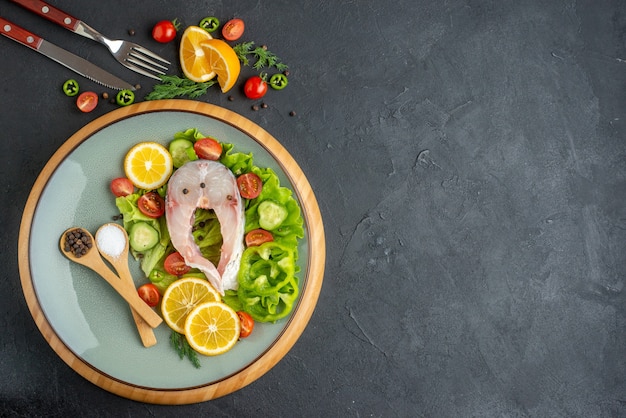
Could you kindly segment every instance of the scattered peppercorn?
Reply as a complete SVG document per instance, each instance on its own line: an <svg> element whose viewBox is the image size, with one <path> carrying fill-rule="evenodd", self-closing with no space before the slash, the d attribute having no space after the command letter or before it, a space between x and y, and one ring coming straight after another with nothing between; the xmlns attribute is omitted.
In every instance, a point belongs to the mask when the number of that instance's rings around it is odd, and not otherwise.
<svg viewBox="0 0 626 418"><path fill-rule="evenodd" d="M135 31L135 30L131 28L131 29L128 30L128 34L131 36L134 36L136 32Z"/></svg>
<svg viewBox="0 0 626 418"><path fill-rule="evenodd" d="M183 194L188 194L189 190L188 192L188 189L185 188L182 190Z"/></svg>
<svg viewBox="0 0 626 418"><path fill-rule="evenodd" d="M257 111L259 110L259 106L257 105L252 105L251 108L253 111Z"/></svg>
<svg viewBox="0 0 626 418"><path fill-rule="evenodd" d="M288 77L290 74L289 70L285 70L283 73L284 75Z"/></svg>
<svg viewBox="0 0 626 418"><path fill-rule="evenodd" d="M87 254L88 251L93 247L93 243L91 238L89 234L84 230L80 228L76 228L69 231L65 234L64 251L73 253L75 257L79 258Z"/></svg>
<svg viewBox="0 0 626 418"><path fill-rule="evenodd" d="M141 89L141 85L140 84L136 84L135 87L136 91L137 90Z"/></svg>
<svg viewBox="0 0 626 418"><path fill-rule="evenodd" d="M294 116L296 115L296 112L294 111L292 111L288 114L293 117Z"/></svg>
<svg viewBox="0 0 626 418"><path fill-rule="evenodd" d="M229 102L230 101L234 101L234 97L231 95L229 96L228 97Z"/></svg>
<svg viewBox="0 0 626 418"><path fill-rule="evenodd" d="M109 94L107 92L103 92L102 95L101 95L104 100L108 99L109 98Z"/></svg>
<svg viewBox="0 0 626 418"><path fill-rule="evenodd" d="M267 104L263 102L261 105L262 108L264 109L268 108L268 105Z"/></svg>

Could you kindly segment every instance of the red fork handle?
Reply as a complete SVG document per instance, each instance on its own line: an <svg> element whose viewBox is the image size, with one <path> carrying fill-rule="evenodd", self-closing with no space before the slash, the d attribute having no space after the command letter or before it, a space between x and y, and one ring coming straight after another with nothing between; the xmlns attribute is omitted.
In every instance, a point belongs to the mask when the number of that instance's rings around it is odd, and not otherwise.
<svg viewBox="0 0 626 418"><path fill-rule="evenodd" d="M37 50L40 46L44 39L27 30L5 19L0 17L0 34L10 38L32 49Z"/></svg>
<svg viewBox="0 0 626 418"><path fill-rule="evenodd" d="M10 0L20 5L42 17L60 25L71 31L75 31L78 24L79 20L65 12L43 1L37 0Z"/></svg>

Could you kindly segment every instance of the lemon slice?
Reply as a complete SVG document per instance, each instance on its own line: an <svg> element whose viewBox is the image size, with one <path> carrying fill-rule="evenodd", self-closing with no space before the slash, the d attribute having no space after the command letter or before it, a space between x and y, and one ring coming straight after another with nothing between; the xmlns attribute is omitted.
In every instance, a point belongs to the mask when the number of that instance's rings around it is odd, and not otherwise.
<svg viewBox="0 0 626 418"><path fill-rule="evenodd" d="M167 182L173 171L173 163L171 155L165 147L155 142L142 142L130 149L124 160L124 170L127 177L136 187L147 190L153 190L158 188Z"/></svg>
<svg viewBox="0 0 626 418"><path fill-rule="evenodd" d="M179 56L182 70L185 76L193 81L200 82L204 82L214 78L216 74L211 67L210 62L206 59L204 49L200 46L201 43L212 39L211 35L205 30L197 26L189 26L183 33L181 39L179 52Z"/></svg>
<svg viewBox="0 0 626 418"><path fill-rule="evenodd" d="M185 332L184 326L188 314L199 304L206 302L217 301L221 300L219 293L213 288L207 280L191 277L187 277L174 281L164 292L161 304L161 312L166 323L175 331L181 333Z"/></svg>
<svg viewBox="0 0 626 418"><path fill-rule="evenodd" d="M208 302L197 305L189 314L185 322L185 335L190 346L199 353L204 355L211 356L222 354L231 349L239 339L240 333L240 322L237 313L227 305L221 302Z"/></svg>
<svg viewBox="0 0 626 418"><path fill-rule="evenodd" d="M235 85L240 73L241 65L238 56L232 47L224 41L219 39L212 39L199 43L204 51L205 56L212 70L217 76L217 80L223 93L227 92Z"/></svg>

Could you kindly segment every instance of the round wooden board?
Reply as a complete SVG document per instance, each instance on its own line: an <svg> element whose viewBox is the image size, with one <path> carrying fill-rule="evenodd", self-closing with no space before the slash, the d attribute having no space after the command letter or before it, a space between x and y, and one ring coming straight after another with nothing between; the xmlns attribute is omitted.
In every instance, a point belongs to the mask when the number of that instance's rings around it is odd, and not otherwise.
<svg viewBox="0 0 626 418"><path fill-rule="evenodd" d="M296 162L284 147L266 131L251 121L229 110L210 104L186 100L159 100L140 103L115 110L86 125L67 140L50 159L38 177L31 191L25 207L19 233L18 254L20 277L24 295L30 311L38 328L53 350L74 370L89 381L110 392L137 401L158 404L184 404L201 402L227 395L253 382L273 367L290 350L304 330L314 310L322 286L325 263L325 238L320 210L308 180ZM40 197L48 181L57 168L72 151L93 134L116 121L137 115L161 111L178 111L195 113L208 116L233 126L253 138L273 156L283 169L293 186L293 190L301 204L308 235L308 271L302 272L301 297L280 337L259 359L239 372L220 381L182 390L156 389L142 387L126 383L100 372L77 356L60 339L48 321L39 304L31 276L29 247L33 220Z"/></svg>

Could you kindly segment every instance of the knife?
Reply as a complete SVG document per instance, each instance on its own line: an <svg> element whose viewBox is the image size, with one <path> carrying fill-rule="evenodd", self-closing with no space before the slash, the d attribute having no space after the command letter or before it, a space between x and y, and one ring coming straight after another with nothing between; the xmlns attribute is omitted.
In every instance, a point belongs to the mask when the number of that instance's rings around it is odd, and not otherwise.
<svg viewBox="0 0 626 418"><path fill-rule="evenodd" d="M51 43L21 27L1 17L0 18L0 34L5 36L42 54L83 76L89 79L112 89L121 90L135 90L135 87L82 58Z"/></svg>

